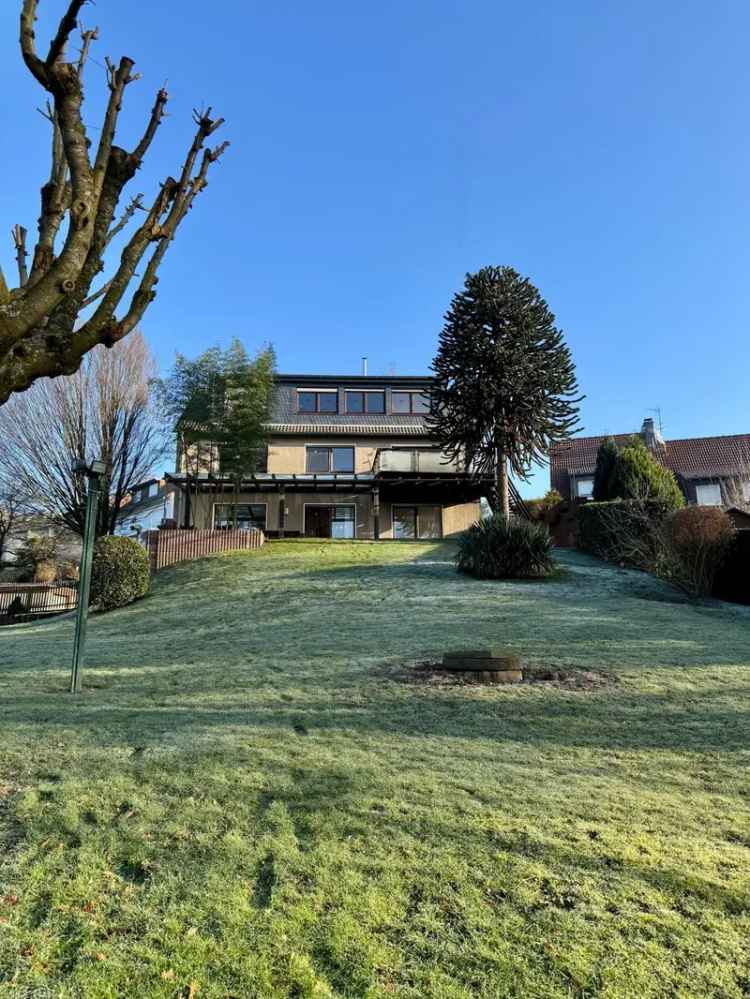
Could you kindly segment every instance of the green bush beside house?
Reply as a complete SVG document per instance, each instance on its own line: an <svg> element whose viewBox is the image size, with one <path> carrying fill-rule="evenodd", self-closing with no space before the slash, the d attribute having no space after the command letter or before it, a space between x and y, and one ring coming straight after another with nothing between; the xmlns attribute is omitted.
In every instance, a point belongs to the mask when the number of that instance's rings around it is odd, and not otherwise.
<svg viewBox="0 0 750 999"><path fill-rule="evenodd" d="M107 536L100 539L95 545L92 569L90 604L104 611L124 606L145 595L148 591L150 574L148 553L137 541L126 537Z"/></svg>

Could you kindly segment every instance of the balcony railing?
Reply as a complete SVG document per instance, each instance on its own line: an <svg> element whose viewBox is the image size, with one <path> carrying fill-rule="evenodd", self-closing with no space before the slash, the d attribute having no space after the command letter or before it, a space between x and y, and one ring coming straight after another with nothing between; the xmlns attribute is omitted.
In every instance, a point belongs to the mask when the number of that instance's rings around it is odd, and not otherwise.
<svg viewBox="0 0 750 999"><path fill-rule="evenodd" d="M377 453L373 467L374 473L431 474L460 474L466 471L463 463L456 459L450 459L444 453L434 450L402 449L380 449Z"/></svg>

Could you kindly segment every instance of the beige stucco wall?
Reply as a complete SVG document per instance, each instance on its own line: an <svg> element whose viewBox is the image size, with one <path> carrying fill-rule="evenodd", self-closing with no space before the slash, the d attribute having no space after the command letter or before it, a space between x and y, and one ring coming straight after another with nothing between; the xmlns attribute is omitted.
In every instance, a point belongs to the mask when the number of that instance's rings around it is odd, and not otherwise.
<svg viewBox="0 0 750 999"><path fill-rule="evenodd" d="M481 511L479 500L470 502L445 506L443 510L443 537L451 537L461 533L481 518Z"/></svg>
<svg viewBox="0 0 750 999"><path fill-rule="evenodd" d="M328 446L345 447L353 446L355 450L355 473L371 473L378 448L399 445L413 447L424 447L430 444L429 439L399 438L364 438L348 439L344 437L321 438L291 443L283 439L272 440L269 444L268 453L268 472L278 474L291 473L302 474L306 472L306 446L324 447Z"/></svg>

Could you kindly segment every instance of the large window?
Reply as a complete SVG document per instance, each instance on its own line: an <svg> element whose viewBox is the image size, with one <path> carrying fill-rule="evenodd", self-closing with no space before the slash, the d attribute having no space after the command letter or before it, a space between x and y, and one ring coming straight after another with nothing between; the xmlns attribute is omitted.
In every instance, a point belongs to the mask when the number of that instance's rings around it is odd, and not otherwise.
<svg viewBox="0 0 750 999"><path fill-rule="evenodd" d="M342 539L351 539L355 538L356 509L354 505L306 504L304 529L306 537L312 537Z"/></svg>
<svg viewBox="0 0 750 999"><path fill-rule="evenodd" d="M423 392L413 391L393 391L391 397L391 408L393 413L414 414L425 414L430 412L430 399L429 394Z"/></svg>
<svg viewBox="0 0 750 999"><path fill-rule="evenodd" d="M575 481L576 497L583 499L591 499L593 496L593 492L594 480L593 476L584 476L576 479Z"/></svg>
<svg viewBox="0 0 750 999"><path fill-rule="evenodd" d="M338 391L297 390L298 413L338 413Z"/></svg>
<svg viewBox="0 0 750 999"><path fill-rule="evenodd" d="M381 414L385 413L385 395L383 391L346 391L346 413L370 413Z"/></svg>
<svg viewBox="0 0 750 999"><path fill-rule="evenodd" d="M237 528L245 530L253 528L265 530L266 526L266 504L236 504L237 513L236 520ZM235 504L231 503L221 504L216 503L214 507L214 529L230 529L235 527L234 516Z"/></svg>
<svg viewBox="0 0 750 999"><path fill-rule="evenodd" d="M414 539L439 539L442 535L442 525L441 508L437 506L393 506L393 538L399 540Z"/></svg>
<svg viewBox="0 0 750 999"><path fill-rule="evenodd" d="M323 446L321 447L308 447L306 457L306 472L311 473L325 473L329 472L342 473L354 473L354 447L343 447Z"/></svg>
<svg viewBox="0 0 750 999"><path fill-rule="evenodd" d="M722 500L721 487L719 483L706 483L696 485L696 501L698 505L713 506L718 506L722 505Z"/></svg>

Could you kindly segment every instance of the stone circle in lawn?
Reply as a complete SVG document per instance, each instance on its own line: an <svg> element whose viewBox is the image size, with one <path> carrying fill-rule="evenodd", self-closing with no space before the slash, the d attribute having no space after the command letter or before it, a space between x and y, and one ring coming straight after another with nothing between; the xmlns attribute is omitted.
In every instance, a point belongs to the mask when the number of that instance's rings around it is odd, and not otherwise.
<svg viewBox="0 0 750 999"><path fill-rule="evenodd" d="M482 650L455 650L444 654L442 665L444 670L460 674L466 679L494 683L517 683L523 681L523 675L520 658L510 649L496 647Z"/></svg>

